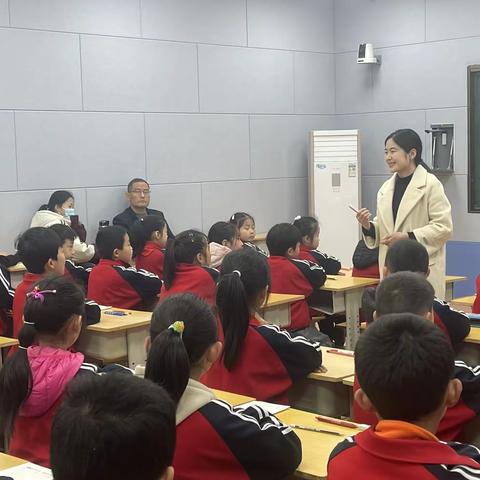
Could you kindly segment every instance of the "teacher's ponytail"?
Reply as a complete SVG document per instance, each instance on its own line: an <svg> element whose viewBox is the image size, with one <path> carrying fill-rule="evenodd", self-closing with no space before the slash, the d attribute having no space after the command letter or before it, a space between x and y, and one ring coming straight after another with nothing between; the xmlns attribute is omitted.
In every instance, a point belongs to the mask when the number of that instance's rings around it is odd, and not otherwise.
<svg viewBox="0 0 480 480"><path fill-rule="evenodd" d="M416 165L417 166L421 165L423 167L429 172L431 172L431 168L423 161L422 156L423 147L422 142L420 137L414 130L410 129L400 129L393 132L387 136L385 140L385 145L390 138L400 147L407 153L413 149L417 152L414 160Z"/></svg>

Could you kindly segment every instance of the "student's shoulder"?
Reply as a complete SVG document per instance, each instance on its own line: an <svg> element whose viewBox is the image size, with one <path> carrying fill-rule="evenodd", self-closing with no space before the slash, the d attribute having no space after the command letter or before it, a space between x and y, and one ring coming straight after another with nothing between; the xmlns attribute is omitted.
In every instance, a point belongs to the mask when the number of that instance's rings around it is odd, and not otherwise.
<svg viewBox="0 0 480 480"><path fill-rule="evenodd" d="M216 268L205 266L201 266L202 270L215 282L217 282L218 279L220 274L218 270Z"/></svg>
<svg viewBox="0 0 480 480"><path fill-rule="evenodd" d="M329 457L329 462L338 456L357 446L355 436L350 436L352 437L348 437L337 445L332 451Z"/></svg>

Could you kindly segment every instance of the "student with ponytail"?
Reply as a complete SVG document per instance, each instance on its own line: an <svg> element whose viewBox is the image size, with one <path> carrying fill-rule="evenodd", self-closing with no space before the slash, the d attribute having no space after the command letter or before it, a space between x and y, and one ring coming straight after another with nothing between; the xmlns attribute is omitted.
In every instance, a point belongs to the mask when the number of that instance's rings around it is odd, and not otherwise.
<svg viewBox="0 0 480 480"><path fill-rule="evenodd" d="M96 366L84 363L84 355L70 350L80 335L85 307L85 298L79 287L63 276L42 279L27 295L24 310L24 323L19 336L20 348L8 358L0 373L0 429L9 443L9 453L32 462L46 466L49 464L49 438L52 419L67 385L73 378L82 373L90 374L98 372Z"/></svg>
<svg viewBox="0 0 480 480"><path fill-rule="evenodd" d="M167 225L165 221L162 217L154 215L148 215L132 225L130 229L129 234L133 250L133 256L135 260L135 265L137 269L142 269L155 274L163 279L164 255L164 250L168 236Z"/></svg>
<svg viewBox="0 0 480 480"><path fill-rule="evenodd" d="M164 270L163 274L164 280L160 295L161 300L178 293L190 292L195 294L211 305L215 305L215 301L216 281L218 277L218 271L207 266L210 264L210 254L208 240L204 233L194 230L187 230L177 235L174 239L168 239L165 253Z"/></svg>
<svg viewBox="0 0 480 480"><path fill-rule="evenodd" d="M257 313L267 298L270 286L270 271L267 259L251 249L243 249L228 254L222 263L221 274L217 290L217 306L223 333L220 337L224 344L222 356L202 379L209 387L216 388L254 397L260 400L287 401L286 393L295 381L303 378L321 366L321 352L319 342L310 342L302 336L292 338L288 332L282 331L277 326L266 324Z"/></svg>
<svg viewBox="0 0 480 480"><path fill-rule="evenodd" d="M270 480L287 477L294 472L301 459L301 447L299 439L290 428L259 407L235 408L216 398L214 393L200 382L200 377L209 370L221 353L221 344L217 339L217 323L211 307L194 295L187 293L170 297L158 305L152 316L150 335L151 345L146 363L145 377L166 389L176 404L177 446L173 463L175 478L184 479L195 478L199 480L247 479Z"/></svg>

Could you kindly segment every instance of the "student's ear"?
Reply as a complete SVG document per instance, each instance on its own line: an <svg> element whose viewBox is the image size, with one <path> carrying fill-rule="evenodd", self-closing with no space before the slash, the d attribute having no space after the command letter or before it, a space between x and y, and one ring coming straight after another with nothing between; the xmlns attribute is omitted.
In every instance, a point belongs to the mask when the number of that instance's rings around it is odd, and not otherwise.
<svg viewBox="0 0 480 480"><path fill-rule="evenodd" d="M286 256L292 258L290 257L294 257L296 253L296 249L295 249L291 247L287 250L286 255Z"/></svg>
<svg viewBox="0 0 480 480"><path fill-rule="evenodd" d="M201 252L197 254L195 258L197 263L200 265L202 265L206 263L206 259L204 254Z"/></svg>
<svg viewBox="0 0 480 480"><path fill-rule="evenodd" d="M119 256L119 249L115 248L112 253L113 260L117 260Z"/></svg>
<svg viewBox="0 0 480 480"><path fill-rule="evenodd" d="M383 278L385 278L389 276L390 272L387 266L385 265L384 264L383 271Z"/></svg>
<svg viewBox="0 0 480 480"><path fill-rule="evenodd" d="M173 466L168 466L163 475L158 479L160 480L173 480L174 476L174 470Z"/></svg>
<svg viewBox="0 0 480 480"><path fill-rule="evenodd" d="M446 407L451 407L455 406L458 402L460 398L462 391L463 387L461 382L458 378L453 378L449 383L447 387L446 398Z"/></svg>
<svg viewBox="0 0 480 480"><path fill-rule="evenodd" d="M429 321L433 323L434 321L434 317L433 306L432 309L425 314L425 318Z"/></svg>
<svg viewBox="0 0 480 480"><path fill-rule="evenodd" d="M207 351L206 359L210 364L214 364L217 361L221 354L223 348L223 344L219 341L218 341L211 345Z"/></svg>
<svg viewBox="0 0 480 480"><path fill-rule="evenodd" d="M261 291L259 295L258 301L258 305L263 307L268 297L269 288L268 285L267 285L264 290Z"/></svg>
<svg viewBox="0 0 480 480"><path fill-rule="evenodd" d="M378 315L376 310L374 310L372 315L373 319L373 321L376 321L378 319Z"/></svg>
<svg viewBox="0 0 480 480"><path fill-rule="evenodd" d="M144 348L148 355L148 353L151 347L151 337L149 336L147 336L144 341Z"/></svg>
<svg viewBox="0 0 480 480"><path fill-rule="evenodd" d="M54 260L50 258L47 262L44 267L44 272L50 272L55 271L55 260Z"/></svg>
<svg viewBox="0 0 480 480"><path fill-rule="evenodd" d="M359 406L364 410L368 412L372 412L375 413L376 411L373 405L368 397L362 389L361 388L356 391L354 395L354 399Z"/></svg>

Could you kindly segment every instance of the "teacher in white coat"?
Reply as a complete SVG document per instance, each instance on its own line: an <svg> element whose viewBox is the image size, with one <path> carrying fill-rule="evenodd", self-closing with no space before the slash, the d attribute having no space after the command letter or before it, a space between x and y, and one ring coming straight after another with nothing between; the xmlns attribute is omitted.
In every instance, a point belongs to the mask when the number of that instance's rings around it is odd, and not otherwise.
<svg viewBox="0 0 480 480"><path fill-rule="evenodd" d="M409 238L416 240L425 246L429 254L430 274L428 279L433 286L437 297L443 299L445 295L445 244L451 235L453 228L451 213L451 206L445 194L442 184L429 170L422 160L422 142L417 133L410 129L401 129L390 134L385 141L385 160L393 176L384 183L377 194L377 215L372 221L370 212L365 208L360 209L357 215L357 220L361 224L366 245L371 249L379 247L379 266L382 277L387 248L398 240Z"/></svg>

